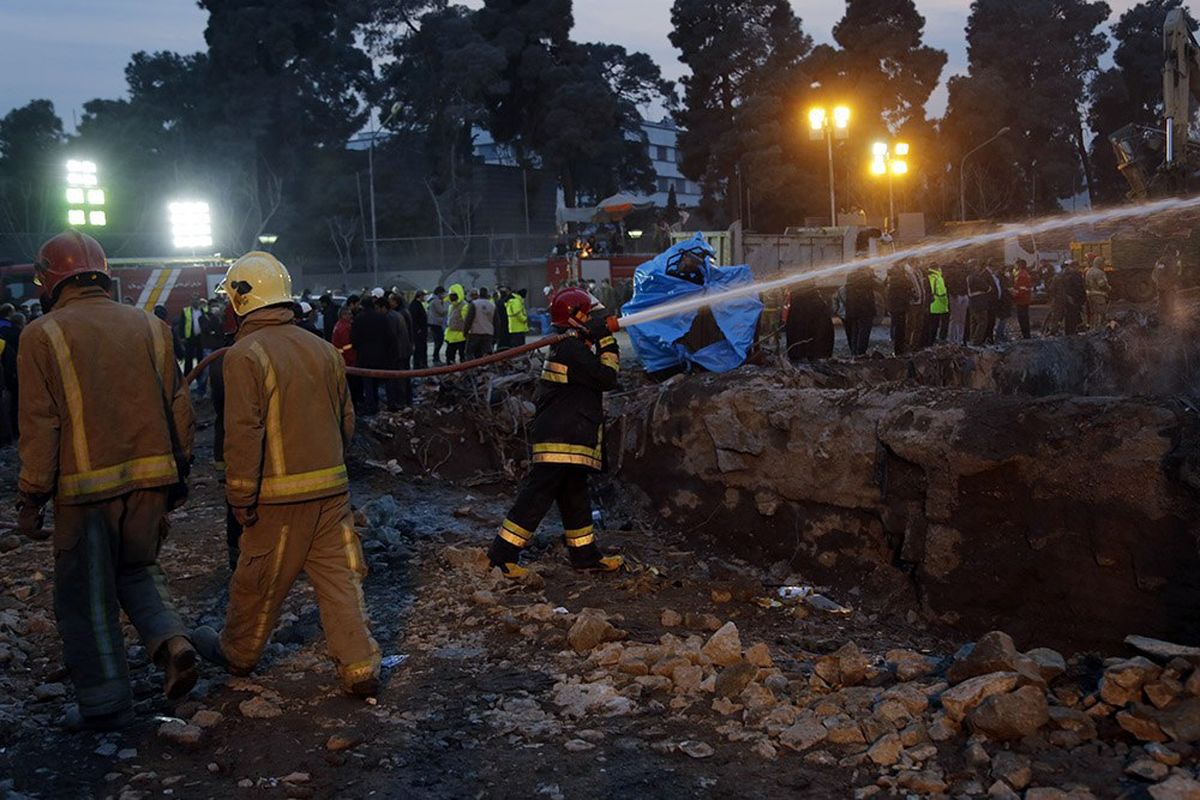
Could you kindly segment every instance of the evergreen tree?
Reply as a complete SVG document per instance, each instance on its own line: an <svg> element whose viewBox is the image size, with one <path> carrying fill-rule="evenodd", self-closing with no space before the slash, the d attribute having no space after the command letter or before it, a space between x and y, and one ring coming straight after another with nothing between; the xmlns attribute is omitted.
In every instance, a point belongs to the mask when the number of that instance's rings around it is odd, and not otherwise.
<svg viewBox="0 0 1200 800"><path fill-rule="evenodd" d="M1087 84L1108 44L1099 27L1109 15L1109 6L1098 0L974 0L967 26L969 75L952 78L949 84L949 106L941 127L951 148L945 154L956 168L959 158L1006 126L1010 133L973 156L965 174L969 210L978 216L1016 216L1055 209L1059 198L1068 197L1087 183L1088 166L1082 116Z"/></svg>

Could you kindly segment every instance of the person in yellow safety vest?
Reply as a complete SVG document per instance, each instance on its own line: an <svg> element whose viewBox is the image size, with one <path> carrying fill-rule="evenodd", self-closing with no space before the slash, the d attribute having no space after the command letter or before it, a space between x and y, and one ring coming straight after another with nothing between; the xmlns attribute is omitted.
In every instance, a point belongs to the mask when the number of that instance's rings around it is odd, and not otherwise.
<svg viewBox="0 0 1200 800"><path fill-rule="evenodd" d="M222 632L203 625L191 637L203 658L238 675L254 669L277 623L286 598L302 570L315 592L328 649L347 693L370 698L379 692L380 650L370 632L361 584L367 570L351 511L345 451L354 432L355 418L347 384L343 358L332 345L294 325L290 273L273 255L254 251L236 261L226 274L225 288L241 323L234 344L225 356L226 410L224 447L227 466L226 499L242 529L239 558L230 583L226 622Z"/></svg>
<svg viewBox="0 0 1200 800"><path fill-rule="evenodd" d="M447 345L446 358L446 363L451 364L463 361L465 356L466 340L466 328L465 323L468 306L462 284L451 284L448 295L448 306L445 336L445 341Z"/></svg>
<svg viewBox="0 0 1200 800"><path fill-rule="evenodd" d="M928 278L931 290L930 317L930 323L925 342L927 346L939 341L946 341L949 331L950 309L949 298L941 265L933 265L928 268Z"/></svg>
<svg viewBox="0 0 1200 800"><path fill-rule="evenodd" d="M508 321L508 347L518 347L524 344L529 330L528 317L525 301L527 289L522 289L513 293L505 304Z"/></svg>

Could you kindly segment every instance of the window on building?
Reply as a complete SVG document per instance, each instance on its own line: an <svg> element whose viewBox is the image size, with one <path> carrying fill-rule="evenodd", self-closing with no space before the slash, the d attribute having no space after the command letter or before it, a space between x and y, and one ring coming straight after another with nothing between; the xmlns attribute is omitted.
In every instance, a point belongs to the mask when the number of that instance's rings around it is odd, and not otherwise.
<svg viewBox="0 0 1200 800"><path fill-rule="evenodd" d="M669 192L671 185L670 179L661 177L657 179L657 187L659 192Z"/></svg>
<svg viewBox="0 0 1200 800"><path fill-rule="evenodd" d="M657 160L662 161L669 161L668 152L668 148L664 146L660 145L656 147L657 153Z"/></svg>

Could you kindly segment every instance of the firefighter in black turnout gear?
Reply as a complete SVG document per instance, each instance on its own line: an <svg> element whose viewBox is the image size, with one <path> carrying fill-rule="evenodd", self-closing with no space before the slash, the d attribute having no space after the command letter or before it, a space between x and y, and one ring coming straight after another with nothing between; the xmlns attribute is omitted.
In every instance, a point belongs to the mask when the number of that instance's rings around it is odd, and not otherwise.
<svg viewBox="0 0 1200 800"><path fill-rule="evenodd" d="M604 556L596 544L588 488L588 474L603 470L603 393L616 387L619 368L619 348L615 339L600 323L590 320L591 297L580 289L568 289L556 294L551 304L551 321L556 330L570 337L550 348L535 398L536 413L530 429L532 465L507 516L489 550L489 560L509 577L522 577L527 571L517 564L522 549L532 541L538 526L552 504L557 503L564 527L564 538L573 568L586 571L616 572L624 562L620 556Z"/></svg>

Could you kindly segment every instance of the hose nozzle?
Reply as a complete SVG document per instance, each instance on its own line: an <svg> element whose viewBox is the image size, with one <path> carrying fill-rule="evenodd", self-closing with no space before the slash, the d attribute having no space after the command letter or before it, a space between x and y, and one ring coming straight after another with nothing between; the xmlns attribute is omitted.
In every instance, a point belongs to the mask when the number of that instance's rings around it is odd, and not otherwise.
<svg viewBox="0 0 1200 800"><path fill-rule="evenodd" d="M606 322L607 329L612 333L617 333L621 326L619 318L615 315L607 317Z"/></svg>

